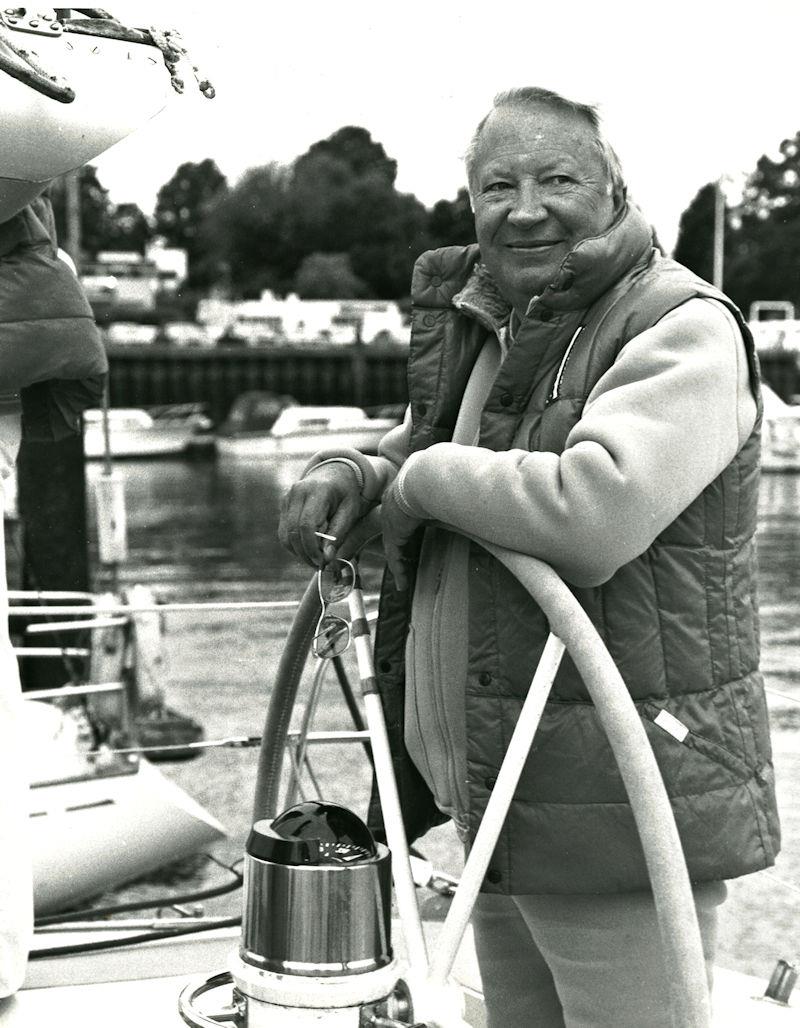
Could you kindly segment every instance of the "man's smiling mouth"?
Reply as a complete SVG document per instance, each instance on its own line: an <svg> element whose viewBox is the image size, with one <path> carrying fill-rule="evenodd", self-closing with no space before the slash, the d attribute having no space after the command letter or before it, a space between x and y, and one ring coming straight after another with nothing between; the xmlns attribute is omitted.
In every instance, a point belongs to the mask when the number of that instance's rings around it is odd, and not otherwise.
<svg viewBox="0 0 800 1028"><path fill-rule="evenodd" d="M525 251L546 249L558 245L562 240L543 240L539 241L515 241L506 244L506 248L513 250L523 250Z"/></svg>

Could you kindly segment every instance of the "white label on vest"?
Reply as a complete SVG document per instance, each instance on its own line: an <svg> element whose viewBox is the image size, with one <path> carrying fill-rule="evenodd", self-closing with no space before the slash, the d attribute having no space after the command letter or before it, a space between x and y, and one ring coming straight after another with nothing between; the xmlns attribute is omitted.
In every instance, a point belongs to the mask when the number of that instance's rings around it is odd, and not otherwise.
<svg viewBox="0 0 800 1028"><path fill-rule="evenodd" d="M683 742L689 733L688 727L666 710L662 709L654 719L654 723L676 739L678 742Z"/></svg>

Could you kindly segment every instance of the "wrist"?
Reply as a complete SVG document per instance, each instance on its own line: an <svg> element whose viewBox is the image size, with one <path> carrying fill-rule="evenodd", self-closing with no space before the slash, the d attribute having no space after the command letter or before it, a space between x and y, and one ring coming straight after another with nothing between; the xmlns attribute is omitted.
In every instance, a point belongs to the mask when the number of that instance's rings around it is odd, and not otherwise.
<svg viewBox="0 0 800 1028"><path fill-rule="evenodd" d="M355 477L359 493L363 493L364 481L364 476L358 464L354 461L348 458L342 457L331 457L320 461L305 470L302 477L305 478L310 474L326 466L339 465L347 468L352 472Z"/></svg>
<svg viewBox="0 0 800 1028"><path fill-rule="evenodd" d="M414 467L418 462L419 454L414 454L404 463L394 481L395 491L395 498L402 513L409 517L419 518L425 516L424 512L415 500L413 485L411 478L411 473Z"/></svg>
<svg viewBox="0 0 800 1028"><path fill-rule="evenodd" d="M369 458L357 450L349 448L336 450L330 449L320 451L313 456L304 469L301 478L323 464L340 461L345 463L351 468L358 478L360 492L365 502L371 505L379 502L382 487L377 474Z"/></svg>

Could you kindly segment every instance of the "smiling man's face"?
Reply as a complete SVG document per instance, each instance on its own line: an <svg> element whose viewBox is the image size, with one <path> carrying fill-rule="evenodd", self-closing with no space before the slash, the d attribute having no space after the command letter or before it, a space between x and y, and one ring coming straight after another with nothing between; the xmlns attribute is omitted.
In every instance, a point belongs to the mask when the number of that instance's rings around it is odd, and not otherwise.
<svg viewBox="0 0 800 1028"><path fill-rule="evenodd" d="M471 173L471 181L477 237L483 261L503 294L522 318L531 299L551 283L567 253L581 240L602 233L612 224L619 199L613 196L607 166L591 125L581 116L544 107L513 107L496 108L490 115L479 138Z"/></svg>

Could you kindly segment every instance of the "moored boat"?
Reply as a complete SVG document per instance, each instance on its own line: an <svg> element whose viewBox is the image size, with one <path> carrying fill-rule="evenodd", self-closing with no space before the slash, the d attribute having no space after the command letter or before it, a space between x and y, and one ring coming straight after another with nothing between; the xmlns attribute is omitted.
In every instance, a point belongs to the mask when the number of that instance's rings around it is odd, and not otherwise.
<svg viewBox="0 0 800 1028"><path fill-rule="evenodd" d="M367 453L375 453L383 436L400 422L397 417L371 417L361 408L350 406L306 406L283 402L269 394L248 393L242 396L234 404L228 417L217 433L216 448L218 455L224 457L256 458L282 454L298 456L308 455L327 447L352 447Z"/></svg>
<svg viewBox="0 0 800 1028"><path fill-rule="evenodd" d="M787 404L767 385L762 383L762 391L764 410L762 428L762 451L761 462L762 472L793 472L800 471L800 406Z"/></svg>
<svg viewBox="0 0 800 1028"><path fill-rule="evenodd" d="M149 410L133 408L113 408L107 411L107 432L104 412L100 409L88 409L84 415L84 454L87 459L103 459L108 451L110 458L143 458L181 455L204 439L203 434L210 428L210 422L196 403Z"/></svg>
<svg viewBox="0 0 800 1028"><path fill-rule="evenodd" d="M29 700L25 705L29 755L31 845L33 857L34 906L37 917L66 909L165 865L193 854L227 835L224 827L187 793L136 754L116 755L105 747L91 749L83 718L39 700ZM65 690L73 701L80 689Z"/></svg>

